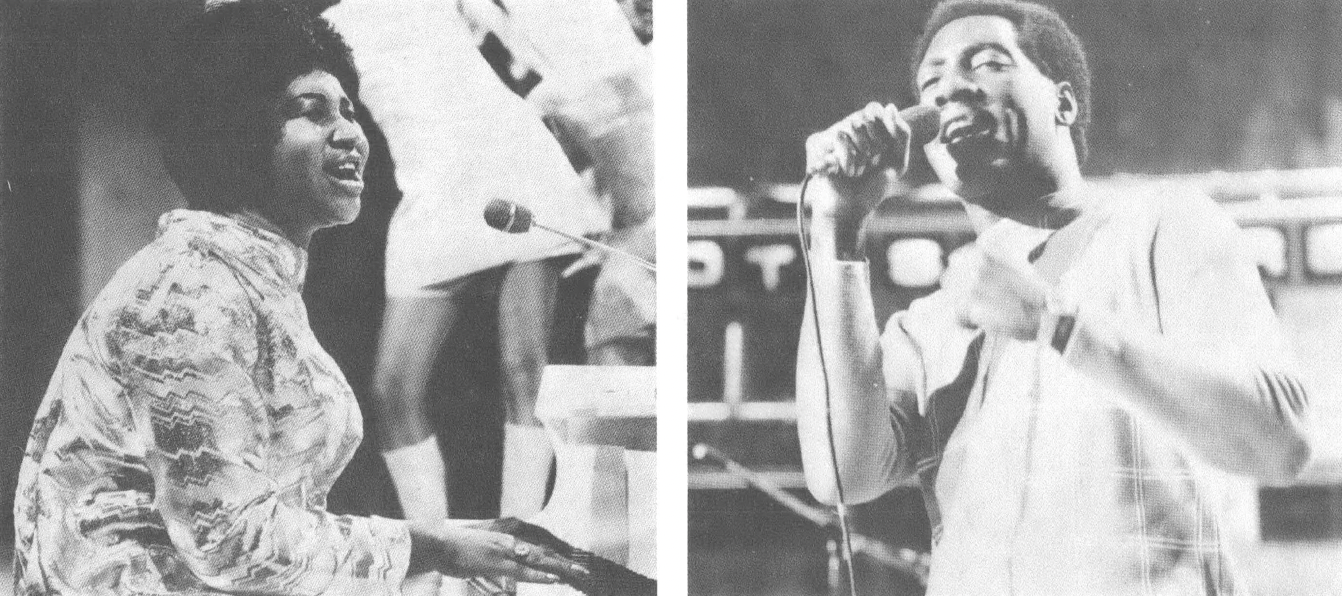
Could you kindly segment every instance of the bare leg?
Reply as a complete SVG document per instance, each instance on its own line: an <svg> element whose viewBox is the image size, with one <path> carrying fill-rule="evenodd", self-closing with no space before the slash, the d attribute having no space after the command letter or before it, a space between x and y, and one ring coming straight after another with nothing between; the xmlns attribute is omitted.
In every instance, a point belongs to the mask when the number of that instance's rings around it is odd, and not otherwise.
<svg viewBox="0 0 1342 596"><path fill-rule="evenodd" d="M624 260L611 259L605 262L594 283L585 332L588 365L646 366L655 364L656 277Z"/></svg>
<svg viewBox="0 0 1342 596"><path fill-rule="evenodd" d="M462 289L463 283L455 285L442 295L407 297L388 296L380 332L373 388L374 422L380 448L387 463L405 518L418 521L440 520L448 518L449 507L445 466L431 421L427 390L440 349L460 315L460 306L453 300L454 294ZM442 577L436 573L424 573L406 578L402 588L406 596L432 596L439 593Z"/></svg>
<svg viewBox="0 0 1342 596"><path fill-rule="evenodd" d="M554 453L544 428L508 423L504 429L504 445L500 505L500 516L525 519L539 512L544 506L546 488Z"/></svg>
<svg viewBox="0 0 1342 596"><path fill-rule="evenodd" d="M442 295L406 297L388 296L379 341L373 388L375 423L380 448L389 462L389 467L406 518L413 520L441 520L448 516L445 468L431 421L427 389L440 348L460 315L460 305L453 299L466 285L467 279L448 288Z"/></svg>
<svg viewBox="0 0 1342 596"><path fill-rule="evenodd" d="M499 295L499 343L504 375L505 401L509 422L505 425L500 508L501 515L525 518L539 511L543 505L553 450L535 412L536 399L544 366L548 363L548 350L553 329L560 266L553 260L514 263L504 276Z"/></svg>

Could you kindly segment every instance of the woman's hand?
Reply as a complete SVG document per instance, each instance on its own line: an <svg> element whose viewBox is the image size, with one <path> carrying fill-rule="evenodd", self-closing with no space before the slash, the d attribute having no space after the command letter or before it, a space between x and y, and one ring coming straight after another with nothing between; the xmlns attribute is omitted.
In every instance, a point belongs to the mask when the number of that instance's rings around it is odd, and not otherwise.
<svg viewBox="0 0 1342 596"><path fill-rule="evenodd" d="M434 571L456 577L500 577L522 582L543 583L558 583L566 580L573 581L589 575L587 569L550 551L517 539L510 535L444 521L440 522L409 522L412 545L410 568L406 575Z"/></svg>

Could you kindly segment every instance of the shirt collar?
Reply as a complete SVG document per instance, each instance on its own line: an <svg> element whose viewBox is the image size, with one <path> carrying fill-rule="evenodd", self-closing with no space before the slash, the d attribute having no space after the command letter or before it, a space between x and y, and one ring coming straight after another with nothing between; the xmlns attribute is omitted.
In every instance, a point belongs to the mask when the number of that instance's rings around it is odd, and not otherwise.
<svg viewBox="0 0 1342 596"><path fill-rule="evenodd" d="M190 244L208 250L215 249L223 258L239 261L241 265L277 282L300 290L306 275L307 252L279 234L224 215L208 211L177 209L163 214L159 220L158 237L182 235Z"/></svg>

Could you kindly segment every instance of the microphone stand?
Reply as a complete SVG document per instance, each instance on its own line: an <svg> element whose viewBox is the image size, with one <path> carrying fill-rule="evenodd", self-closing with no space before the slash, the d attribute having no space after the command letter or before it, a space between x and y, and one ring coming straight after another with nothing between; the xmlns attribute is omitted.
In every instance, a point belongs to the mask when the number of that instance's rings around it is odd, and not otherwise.
<svg viewBox="0 0 1342 596"><path fill-rule="evenodd" d="M513 202L501 199L494 199L487 205L483 214L485 223L491 228L510 234L527 233L533 226L567 239L630 259L655 275L657 271L655 265L649 261L622 249L547 226L535 221L534 214L526 207Z"/></svg>
<svg viewBox="0 0 1342 596"><path fill-rule="evenodd" d="M763 493L772 500L824 530L834 530L838 527L835 515L818 507L811 506L759 474L732 460L710 445L699 443L692 448L691 454L696 460L711 462L720 466L731 475L743 480L747 485ZM851 536L853 552L864 555L881 564L914 577L922 586L927 587L930 555L906 548L895 548L881 540L854 532ZM830 579L834 580L835 573L830 573ZM837 556L836 551L831 557Z"/></svg>
<svg viewBox="0 0 1342 596"><path fill-rule="evenodd" d="M640 257L619 248L598 242L549 227L534 221L532 221L530 225L561 236L588 246L617 253L632 260L649 271L655 274L657 273L656 266L652 263Z"/></svg>

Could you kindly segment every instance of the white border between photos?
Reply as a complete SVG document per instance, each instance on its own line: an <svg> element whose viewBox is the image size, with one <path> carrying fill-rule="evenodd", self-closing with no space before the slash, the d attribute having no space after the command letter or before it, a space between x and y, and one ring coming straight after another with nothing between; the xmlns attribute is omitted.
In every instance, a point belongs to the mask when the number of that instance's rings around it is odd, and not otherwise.
<svg viewBox="0 0 1342 596"><path fill-rule="evenodd" d="M655 97L655 131L658 279L657 390L658 408L658 488L657 553L659 594L666 596L688 594L687 400L686 357L687 304L686 277L687 111L687 9L685 0L657 0L654 9L655 31L653 45L656 78Z"/></svg>

